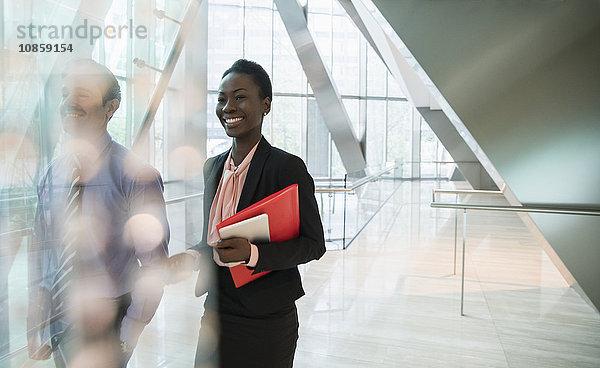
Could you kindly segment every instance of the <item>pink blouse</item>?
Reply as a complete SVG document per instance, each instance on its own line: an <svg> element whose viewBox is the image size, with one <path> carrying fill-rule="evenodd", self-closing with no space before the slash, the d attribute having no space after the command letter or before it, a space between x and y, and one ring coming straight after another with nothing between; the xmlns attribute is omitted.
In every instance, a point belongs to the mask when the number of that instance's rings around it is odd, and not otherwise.
<svg viewBox="0 0 600 368"><path fill-rule="evenodd" d="M258 142L250 151L241 163L236 167L233 160L231 150L225 163L223 173L220 180L217 191L211 206L208 226L207 243L213 247L220 239L216 227L216 225L235 214L251 161L258 146ZM251 244L251 252L250 259L247 266L252 267L256 266L258 259L258 249L256 245ZM230 266L238 264L226 264L221 261L215 249L213 249L213 260L220 266Z"/></svg>

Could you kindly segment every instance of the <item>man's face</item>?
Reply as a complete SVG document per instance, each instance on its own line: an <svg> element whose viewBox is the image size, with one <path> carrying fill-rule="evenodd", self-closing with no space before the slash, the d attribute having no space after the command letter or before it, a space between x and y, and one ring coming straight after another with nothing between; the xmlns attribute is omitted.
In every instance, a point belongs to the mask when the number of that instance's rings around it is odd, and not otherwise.
<svg viewBox="0 0 600 368"><path fill-rule="evenodd" d="M62 97L60 107L60 111L64 130L72 136L78 138L96 138L102 135L106 131L108 119L114 112L111 106L111 100L103 105L103 96L106 89L99 76L72 73L63 78Z"/></svg>

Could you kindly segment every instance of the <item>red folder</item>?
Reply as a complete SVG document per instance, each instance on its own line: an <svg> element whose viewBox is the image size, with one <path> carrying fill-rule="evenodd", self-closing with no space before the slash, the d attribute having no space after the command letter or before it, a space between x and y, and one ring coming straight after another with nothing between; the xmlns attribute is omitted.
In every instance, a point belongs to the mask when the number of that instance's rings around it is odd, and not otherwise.
<svg viewBox="0 0 600 368"><path fill-rule="evenodd" d="M222 228L253 217L263 214L268 214L270 238L270 242L278 242L288 240L299 236L299 211L298 188L298 184L293 184L265 198L228 218L216 226L218 230ZM229 269L236 287L238 288L270 272L270 271L261 272L253 275L253 270L248 269L245 265L237 265Z"/></svg>

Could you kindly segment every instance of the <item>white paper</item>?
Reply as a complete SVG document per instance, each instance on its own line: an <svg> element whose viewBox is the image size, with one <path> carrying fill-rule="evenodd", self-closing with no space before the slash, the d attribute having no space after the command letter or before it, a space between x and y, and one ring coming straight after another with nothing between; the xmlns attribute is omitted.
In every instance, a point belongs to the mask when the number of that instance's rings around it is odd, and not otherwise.
<svg viewBox="0 0 600 368"><path fill-rule="evenodd" d="M219 234L221 239L227 239L237 237L245 238L252 242L269 242L270 238L268 218L268 214L262 214L219 229ZM232 262L225 264L229 267L234 267L245 262Z"/></svg>

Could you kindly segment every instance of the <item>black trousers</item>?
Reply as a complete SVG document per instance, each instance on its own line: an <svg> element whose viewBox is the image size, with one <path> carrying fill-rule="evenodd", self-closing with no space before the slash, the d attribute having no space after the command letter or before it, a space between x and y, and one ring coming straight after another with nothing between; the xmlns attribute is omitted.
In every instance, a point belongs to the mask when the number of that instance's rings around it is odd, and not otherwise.
<svg viewBox="0 0 600 368"><path fill-rule="evenodd" d="M257 317L238 316L207 310L202 318L195 360L195 368L236 368L240 367L251 368L292 368L298 337L298 319L296 306L293 304L287 308L273 315Z"/></svg>
<svg viewBox="0 0 600 368"><path fill-rule="evenodd" d="M126 367L131 354L122 354L120 348L120 330L122 321L126 314L128 308L131 303L131 294L129 293L114 299L109 299L99 300L98 303L104 303L115 306L115 312L112 320L103 321L102 326L104 327L91 331L88 329L82 331L82 326L72 325L62 332L54 335L51 339L51 343L55 364L57 368L66 368L72 365L95 367L117 368ZM96 360L92 364L92 359ZM92 323L95 321L88 321Z"/></svg>

